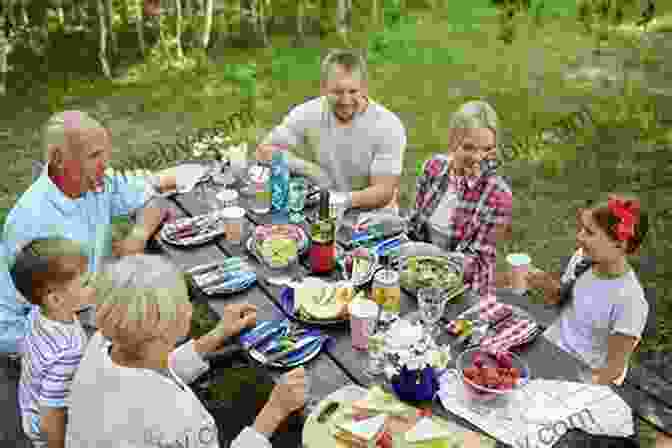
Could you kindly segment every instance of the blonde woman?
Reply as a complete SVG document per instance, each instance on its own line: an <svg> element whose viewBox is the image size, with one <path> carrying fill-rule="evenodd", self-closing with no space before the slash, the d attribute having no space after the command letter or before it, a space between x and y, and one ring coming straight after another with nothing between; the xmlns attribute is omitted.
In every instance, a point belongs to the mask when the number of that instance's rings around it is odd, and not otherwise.
<svg viewBox="0 0 672 448"><path fill-rule="evenodd" d="M94 283L99 304L96 317L99 330L91 339L72 384L65 447L70 448L97 447L155 448L159 446L219 447L218 430L213 418L187 385L210 368L201 355L219 349L223 342L256 323L256 307L247 304L229 305L219 324L208 334L174 349L177 339L188 335L192 311L184 280L177 268L158 256L132 255L106 267L103 280L99 277ZM269 438L289 414L303 406L305 399L305 372L301 368L288 372L287 381L275 386L268 401L254 421L244 428L230 446L234 448L271 448Z"/></svg>
<svg viewBox="0 0 672 448"><path fill-rule="evenodd" d="M452 116L448 132L449 146L445 153L435 155L425 162L417 181L415 202L409 216L409 235L414 239L431 243L451 252L459 252L464 255L465 285L479 296L493 295L495 291L496 241L508 235L511 224L512 192L510 187L497 172L498 160L497 156L498 120L496 112L488 103L481 101L472 101L464 104Z"/></svg>

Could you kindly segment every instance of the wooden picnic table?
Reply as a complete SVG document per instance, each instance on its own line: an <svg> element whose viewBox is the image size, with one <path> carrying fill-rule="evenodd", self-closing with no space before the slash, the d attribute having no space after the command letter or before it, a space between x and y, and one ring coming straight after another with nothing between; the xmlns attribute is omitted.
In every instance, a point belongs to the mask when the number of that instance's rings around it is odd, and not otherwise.
<svg viewBox="0 0 672 448"><path fill-rule="evenodd" d="M226 304L246 301L259 306L259 320L274 319L284 315L279 300L281 287L266 282L264 268L245 250L243 245L233 245L221 238L212 243L192 248L176 248L159 242L160 247L179 265L185 269L221 258L239 256L249 260L258 270L258 281L256 285L243 293L227 296L203 298L218 314ZM323 327L324 332L332 337L335 342L325 352L325 356L321 356L310 362L318 366L311 368L314 379L311 394L320 399L346 385L354 383L365 387L371 385L372 381L365 373L368 354L352 349L349 325ZM569 381L580 381L584 365L542 337L538 337L521 351L521 355L526 359L535 378L555 379ZM547 327L558 317L558 308L541 304L531 303L528 298L515 295L509 290L499 290L497 294L499 301L521 307L532 315L542 326ZM194 191L162 200L164 205L179 209L178 215L196 216L210 211L209 206L198 199ZM286 217L270 214L258 215L248 211L246 217L248 222L247 229L248 234L258 225L286 222ZM479 428L444 409L440 403L434 402L433 411L447 420L467 429L482 432ZM576 447L578 442L586 440L586 434L579 431L569 431L554 447ZM466 294L466 300L458 304L449 304L446 310L447 317L452 318L474 303L475 299ZM401 316L418 309L416 298L404 291L401 300ZM241 194L239 200L240 206L249 210L250 198ZM629 403L627 386L621 388L612 388ZM447 334L442 334L438 342L454 344L455 340ZM305 275L310 275L309 269L304 263L296 267ZM316 210L307 210L306 214L309 218ZM454 348L452 354L455 359L459 352ZM351 212L349 217L351 221L357 212ZM339 237L339 244L345 243ZM498 446L506 446L498 441Z"/></svg>

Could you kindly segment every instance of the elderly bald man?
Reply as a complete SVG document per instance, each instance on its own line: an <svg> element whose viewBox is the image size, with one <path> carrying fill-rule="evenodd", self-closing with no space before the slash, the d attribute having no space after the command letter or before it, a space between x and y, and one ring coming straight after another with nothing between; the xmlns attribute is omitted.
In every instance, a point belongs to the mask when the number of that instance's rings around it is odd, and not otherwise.
<svg viewBox="0 0 672 448"><path fill-rule="evenodd" d="M109 131L86 113L79 111L65 111L52 116L41 131L46 162L42 173L17 202L9 214L4 225L2 248L6 266L0 270L0 353L22 353L21 343L27 330L31 306L14 287L8 272L18 248L27 241L42 237L59 236L80 242L85 248L89 257L89 272L97 272L102 257L128 255L143 252L148 240L161 223L162 215L161 210L147 205L154 193L175 188L176 181L174 176L163 175L155 176L144 184L129 181L121 176L104 176L105 168L111 157L111 137ZM113 243L111 239L111 221L113 217L127 215L139 209L137 225L126 240Z"/></svg>

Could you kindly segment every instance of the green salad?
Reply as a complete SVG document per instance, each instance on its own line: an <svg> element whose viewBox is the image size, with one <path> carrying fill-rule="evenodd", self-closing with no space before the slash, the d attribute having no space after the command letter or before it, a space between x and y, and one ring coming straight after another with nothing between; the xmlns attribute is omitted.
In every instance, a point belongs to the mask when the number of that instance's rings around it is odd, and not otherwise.
<svg viewBox="0 0 672 448"><path fill-rule="evenodd" d="M263 259L272 266L285 266L289 264L291 260L295 259L298 255L297 241L287 238L272 238L264 241L258 245L258 250Z"/></svg>
<svg viewBox="0 0 672 448"><path fill-rule="evenodd" d="M461 273L456 272L454 267L449 260L443 257L431 256L412 256L406 258L400 276L400 281L403 286L409 289L413 289L429 287L435 287L447 290L453 290L459 288L462 284L462 277Z"/></svg>

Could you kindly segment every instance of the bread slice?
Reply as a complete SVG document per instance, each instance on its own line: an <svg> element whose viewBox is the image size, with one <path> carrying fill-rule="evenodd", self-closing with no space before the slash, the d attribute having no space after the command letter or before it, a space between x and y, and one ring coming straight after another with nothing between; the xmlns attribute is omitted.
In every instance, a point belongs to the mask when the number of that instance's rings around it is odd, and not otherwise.
<svg viewBox="0 0 672 448"><path fill-rule="evenodd" d="M406 441L410 443L415 443L428 441L438 439L442 439L451 437L452 433L428 417L425 417L420 419L414 427L405 434Z"/></svg>
<svg viewBox="0 0 672 448"><path fill-rule="evenodd" d="M384 413L380 415L360 421L350 421L338 424L337 425L337 437L341 436L355 441L367 443L375 439L381 432L384 428L387 417Z"/></svg>

